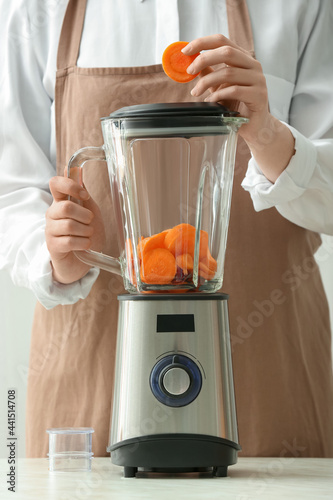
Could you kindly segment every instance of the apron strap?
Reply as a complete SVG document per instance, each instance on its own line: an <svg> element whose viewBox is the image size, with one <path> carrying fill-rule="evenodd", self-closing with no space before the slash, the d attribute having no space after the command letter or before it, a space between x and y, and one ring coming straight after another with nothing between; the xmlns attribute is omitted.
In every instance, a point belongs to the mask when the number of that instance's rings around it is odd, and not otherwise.
<svg viewBox="0 0 333 500"><path fill-rule="evenodd" d="M250 52L253 57L255 56L253 38L251 23L246 0L226 0L227 14L228 20L229 38L238 45L249 52Z"/></svg>
<svg viewBox="0 0 333 500"><path fill-rule="evenodd" d="M246 0L226 0L227 14L228 21L229 39L231 40L242 48L246 50L254 57L255 56L252 29L248 9ZM225 103L225 105L232 110L238 111L240 106L240 102L236 100L231 100Z"/></svg>
<svg viewBox="0 0 333 500"><path fill-rule="evenodd" d="M64 69L70 67L76 66L79 53L81 38L85 15L87 0L69 0L65 14L60 35L57 57L57 69Z"/></svg>

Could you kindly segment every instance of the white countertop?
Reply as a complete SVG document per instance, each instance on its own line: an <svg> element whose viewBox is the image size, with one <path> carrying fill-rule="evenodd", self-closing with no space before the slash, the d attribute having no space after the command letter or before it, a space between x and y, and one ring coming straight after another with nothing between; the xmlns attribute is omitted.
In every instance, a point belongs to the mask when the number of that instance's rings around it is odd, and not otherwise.
<svg viewBox="0 0 333 500"><path fill-rule="evenodd" d="M230 467L226 478L191 478L187 477L175 478L123 478L123 467L114 466L108 458L94 458L91 472L84 472L49 473L47 459L19 459L17 467L16 493L8 492L5 477L10 469L6 459L0 460L0 500L15 499L32 499L77 500L82 499L107 500L129 500L133 499L156 500L177 500L181 499L198 500L230 500L256 500L261 498L266 500L325 499L333 500L333 459L287 458L275 458L240 458L237 464Z"/></svg>

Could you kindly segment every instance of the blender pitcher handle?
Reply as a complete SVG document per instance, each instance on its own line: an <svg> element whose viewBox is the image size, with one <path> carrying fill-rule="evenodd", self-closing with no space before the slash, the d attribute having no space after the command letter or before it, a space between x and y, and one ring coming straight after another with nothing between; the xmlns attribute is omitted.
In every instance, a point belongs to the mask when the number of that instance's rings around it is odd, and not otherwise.
<svg viewBox="0 0 333 500"><path fill-rule="evenodd" d="M104 146L98 147L85 147L75 152L69 161L67 168L67 176L71 178L83 186L82 175L82 169L85 163L90 160L99 161L106 161ZM96 266L104 270L120 275L122 275L120 260L102 253L91 250L74 251L74 253L82 262L92 266ZM79 204L83 202L69 198ZM76 175L78 171L80 175Z"/></svg>

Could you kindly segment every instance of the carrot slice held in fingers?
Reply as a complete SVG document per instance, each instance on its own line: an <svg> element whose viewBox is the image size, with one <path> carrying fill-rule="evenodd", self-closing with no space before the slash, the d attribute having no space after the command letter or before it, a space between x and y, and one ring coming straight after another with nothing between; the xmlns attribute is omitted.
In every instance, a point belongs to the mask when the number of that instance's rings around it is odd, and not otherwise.
<svg viewBox="0 0 333 500"><path fill-rule="evenodd" d="M190 81L194 79L200 73L193 75L188 74L186 70L199 54L199 53L189 56L182 53L181 49L185 47L189 42L179 41L171 44L165 49L162 58L162 63L164 71L170 78L177 82L181 83L185 83Z"/></svg>
<svg viewBox="0 0 333 500"><path fill-rule="evenodd" d="M148 284L169 284L174 278L177 271L177 267L175 258L170 251L164 248L156 248L149 251L143 255L140 272L142 281Z"/></svg>

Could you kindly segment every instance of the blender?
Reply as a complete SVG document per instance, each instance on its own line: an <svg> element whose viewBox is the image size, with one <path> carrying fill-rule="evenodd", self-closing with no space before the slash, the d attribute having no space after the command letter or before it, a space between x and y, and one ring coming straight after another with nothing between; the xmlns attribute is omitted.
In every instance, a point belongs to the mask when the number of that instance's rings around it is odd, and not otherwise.
<svg viewBox="0 0 333 500"><path fill-rule="evenodd" d="M129 106L101 119L104 146L83 148L73 154L68 166L69 178L89 160L103 160L107 162L113 208L116 218L119 258L90 250L75 252L78 258L90 265L121 275L128 293L118 296L119 308L114 389L108 450L113 463L124 467L124 477L134 477L138 472L193 472L210 470L214 476L226 476L228 466L236 463L239 449L228 320L228 295L218 292L222 285L238 128L248 120L219 104L191 102Z"/></svg>

